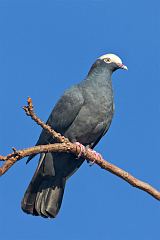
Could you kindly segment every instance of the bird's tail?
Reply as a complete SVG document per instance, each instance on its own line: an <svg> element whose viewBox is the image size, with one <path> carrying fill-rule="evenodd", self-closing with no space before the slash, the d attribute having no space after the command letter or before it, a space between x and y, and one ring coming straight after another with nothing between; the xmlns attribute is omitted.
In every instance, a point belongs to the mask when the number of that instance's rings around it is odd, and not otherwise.
<svg viewBox="0 0 160 240"><path fill-rule="evenodd" d="M53 163L52 154L50 153L46 153L48 154L42 154L39 164L33 177L28 187L22 200L21 206L23 211L29 214L35 215L39 215L43 217L48 217L52 218L56 217L56 216L59 211L62 201L64 190L66 180L60 176L55 175Z"/></svg>

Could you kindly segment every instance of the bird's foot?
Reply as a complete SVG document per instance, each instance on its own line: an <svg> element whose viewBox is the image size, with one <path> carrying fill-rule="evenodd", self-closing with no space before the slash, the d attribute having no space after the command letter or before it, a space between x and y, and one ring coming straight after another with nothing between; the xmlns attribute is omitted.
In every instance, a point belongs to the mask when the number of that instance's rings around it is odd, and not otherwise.
<svg viewBox="0 0 160 240"><path fill-rule="evenodd" d="M83 154L86 150L86 149L81 143L77 142L75 142L76 145L80 147L80 154L79 152L78 157L79 159L82 155L82 152Z"/></svg>
<svg viewBox="0 0 160 240"><path fill-rule="evenodd" d="M101 154L97 153L96 151L91 149L91 148L86 149L89 150L94 156L96 158L101 159L99 160L103 159ZM93 164L94 164L96 160L92 161L94 162L89 162L89 166L93 166Z"/></svg>

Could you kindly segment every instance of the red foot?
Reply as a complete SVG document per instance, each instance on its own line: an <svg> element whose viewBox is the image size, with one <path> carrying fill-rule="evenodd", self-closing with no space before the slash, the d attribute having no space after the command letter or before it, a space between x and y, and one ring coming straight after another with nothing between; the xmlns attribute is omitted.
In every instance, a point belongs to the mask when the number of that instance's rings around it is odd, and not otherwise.
<svg viewBox="0 0 160 240"><path fill-rule="evenodd" d="M78 154L78 158L80 158L82 154L83 153L87 150L86 149L81 143L77 142L75 142L76 145L80 147L80 153Z"/></svg>

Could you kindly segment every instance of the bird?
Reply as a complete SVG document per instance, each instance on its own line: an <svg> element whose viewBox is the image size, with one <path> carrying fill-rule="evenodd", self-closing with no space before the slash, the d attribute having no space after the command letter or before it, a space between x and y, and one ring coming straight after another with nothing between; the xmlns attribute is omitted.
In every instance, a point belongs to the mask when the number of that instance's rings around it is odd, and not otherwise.
<svg viewBox="0 0 160 240"><path fill-rule="evenodd" d="M122 69L127 70L127 66L123 64L121 59L115 54L108 53L98 57L91 67L85 79L66 90L53 109L46 123L51 126L53 129L69 139L73 143L77 143L82 144L95 152L93 149L107 132L111 124L114 113L114 103L112 83L112 73L118 69ZM36 216L40 216L46 218L55 218L57 215L60 209L63 197L66 182L77 170L81 166L85 159L79 155L78 161L76 156L71 153L53 153L50 152L46 153L41 153L38 165L33 177L25 193L21 203L21 207L24 212ZM43 129L36 144L37 145L51 144L56 143L56 139L52 137ZM28 159L29 162L35 155L31 155Z"/></svg>

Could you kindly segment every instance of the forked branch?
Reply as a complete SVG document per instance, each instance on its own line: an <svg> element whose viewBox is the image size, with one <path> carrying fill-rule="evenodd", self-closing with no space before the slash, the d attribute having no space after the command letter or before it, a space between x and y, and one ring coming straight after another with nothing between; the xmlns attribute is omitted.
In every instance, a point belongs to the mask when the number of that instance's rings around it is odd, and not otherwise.
<svg viewBox="0 0 160 240"><path fill-rule="evenodd" d="M89 149L85 148L85 150L81 152L81 150L80 146L70 142L69 139L66 138L52 129L50 126L44 123L38 118L34 112L34 110L31 98L28 98L28 106L23 107L27 115L31 117L34 121L44 129L52 136L56 139L58 143L52 144L35 146L30 148L28 148L21 150L17 150L13 148L12 147L13 153L9 154L6 156L0 156L0 161L6 161L0 169L0 175L3 175L9 168L13 166L14 163L25 157L35 154L49 152L69 152L74 154L77 156L81 153L81 156L93 163L94 163L100 166L101 168L106 170L121 178L133 186L142 190L148 193L158 200L160 200L160 192L150 185L136 178L127 172L120 168L108 162L102 158L97 156L92 153ZM75 161L78 161L78 157L77 160Z"/></svg>

